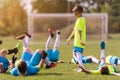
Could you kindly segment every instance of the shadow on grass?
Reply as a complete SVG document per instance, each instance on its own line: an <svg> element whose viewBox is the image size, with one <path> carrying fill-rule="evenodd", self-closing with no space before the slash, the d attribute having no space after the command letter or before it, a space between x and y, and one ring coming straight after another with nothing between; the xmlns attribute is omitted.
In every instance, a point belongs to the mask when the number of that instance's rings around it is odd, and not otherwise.
<svg viewBox="0 0 120 80"><path fill-rule="evenodd" d="M64 74L61 73L38 73L34 75L30 75L30 76L34 76L38 75L36 76L42 75L42 76L46 75L50 76L48 75L52 76L51 75L59 76Z"/></svg>

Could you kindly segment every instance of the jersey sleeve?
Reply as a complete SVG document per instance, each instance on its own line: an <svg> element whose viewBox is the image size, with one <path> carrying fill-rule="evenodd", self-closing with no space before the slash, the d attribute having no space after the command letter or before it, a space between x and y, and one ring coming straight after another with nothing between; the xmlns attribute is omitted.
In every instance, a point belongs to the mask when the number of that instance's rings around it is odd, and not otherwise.
<svg viewBox="0 0 120 80"><path fill-rule="evenodd" d="M16 66L15 68L14 68L10 71L11 75L16 76L18 76L18 70Z"/></svg>
<svg viewBox="0 0 120 80"><path fill-rule="evenodd" d="M90 70L91 74L101 74L100 71L101 70Z"/></svg>
<svg viewBox="0 0 120 80"><path fill-rule="evenodd" d="M28 75L32 75L37 74L40 70L41 69L37 66L28 66Z"/></svg>

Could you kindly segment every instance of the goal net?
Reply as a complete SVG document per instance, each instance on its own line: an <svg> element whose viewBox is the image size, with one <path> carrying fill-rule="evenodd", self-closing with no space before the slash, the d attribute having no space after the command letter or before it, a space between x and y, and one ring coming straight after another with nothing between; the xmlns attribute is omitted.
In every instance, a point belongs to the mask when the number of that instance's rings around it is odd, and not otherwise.
<svg viewBox="0 0 120 80"><path fill-rule="evenodd" d="M32 41L42 40L43 38L43 41L45 37L45 40L48 35L47 29L50 27L52 28L55 33L55 30L60 29L61 29L61 37L62 39L66 39L70 34L73 29L74 25L76 18L75 20L74 14L70 13L44 13L38 14L35 13L33 14L28 15L28 32L32 34ZM105 13L86 13L88 14L84 14L82 15L86 18L87 24L87 40L107 40L108 38L108 15Z"/></svg>

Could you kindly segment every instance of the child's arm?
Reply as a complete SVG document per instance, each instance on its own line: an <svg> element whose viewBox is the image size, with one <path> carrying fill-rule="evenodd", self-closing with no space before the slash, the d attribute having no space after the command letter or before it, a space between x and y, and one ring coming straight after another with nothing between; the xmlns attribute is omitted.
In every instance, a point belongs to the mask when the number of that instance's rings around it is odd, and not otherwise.
<svg viewBox="0 0 120 80"><path fill-rule="evenodd" d="M67 41L68 46L69 44L71 39L74 35L74 29L71 34L68 38Z"/></svg>
<svg viewBox="0 0 120 80"><path fill-rule="evenodd" d="M113 72L112 74L115 76L120 76L120 73L117 73Z"/></svg>
<svg viewBox="0 0 120 80"><path fill-rule="evenodd" d="M90 75L91 71L86 69L82 67L79 68L81 68L83 72L88 73L89 73Z"/></svg>
<svg viewBox="0 0 120 80"><path fill-rule="evenodd" d="M15 66L15 64L17 57L16 58L14 54L12 57L12 61L9 67L11 71Z"/></svg>

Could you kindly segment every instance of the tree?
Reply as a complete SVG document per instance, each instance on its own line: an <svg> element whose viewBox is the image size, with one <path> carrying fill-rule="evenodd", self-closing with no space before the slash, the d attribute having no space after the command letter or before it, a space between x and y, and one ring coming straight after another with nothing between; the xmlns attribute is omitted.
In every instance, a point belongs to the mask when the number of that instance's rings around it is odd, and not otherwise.
<svg viewBox="0 0 120 80"><path fill-rule="evenodd" d="M20 1L21 0L12 1L14 0L4 0L4 4L2 8L1 9L2 12L0 16L1 16L1 23L2 21L4 25L1 29L0 27L1 33L0 31L1 35L17 35L19 31L20 32L24 32L22 31L25 30L27 26L26 24L27 24L26 18L27 20L26 14L22 7L19 5Z"/></svg>
<svg viewBox="0 0 120 80"><path fill-rule="evenodd" d="M38 10L38 13L62 13L67 12L67 0L53 0L55 1L51 0L38 0L34 3L33 4L33 8Z"/></svg>

